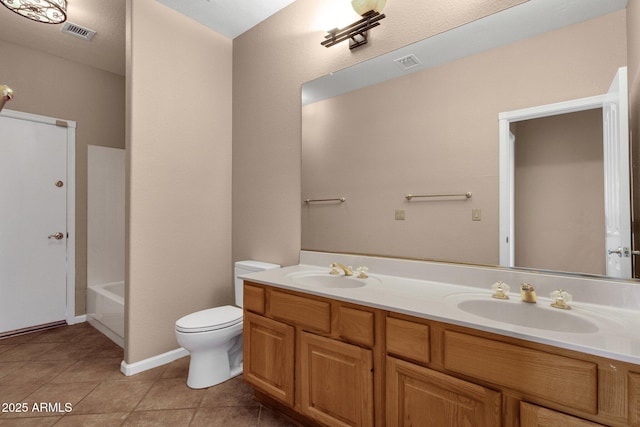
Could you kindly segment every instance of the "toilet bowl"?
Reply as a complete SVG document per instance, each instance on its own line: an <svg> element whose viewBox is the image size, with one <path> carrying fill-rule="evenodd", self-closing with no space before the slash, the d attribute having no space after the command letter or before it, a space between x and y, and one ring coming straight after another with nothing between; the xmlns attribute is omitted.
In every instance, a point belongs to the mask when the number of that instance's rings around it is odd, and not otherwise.
<svg viewBox="0 0 640 427"><path fill-rule="evenodd" d="M241 261L234 264L236 306L229 305L207 309L191 313L177 320L175 326L176 337L179 345L190 353L190 360L187 384L190 388L198 389L210 387L225 381L242 373L242 340L243 318L242 304L243 288L243 280L237 277L241 275L280 267L279 265L257 261Z"/></svg>

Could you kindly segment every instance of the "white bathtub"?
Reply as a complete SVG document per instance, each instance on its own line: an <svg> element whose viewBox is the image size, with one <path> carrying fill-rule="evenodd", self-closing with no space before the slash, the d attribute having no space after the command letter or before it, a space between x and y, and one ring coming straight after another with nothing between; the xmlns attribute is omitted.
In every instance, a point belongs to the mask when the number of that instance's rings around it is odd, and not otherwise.
<svg viewBox="0 0 640 427"><path fill-rule="evenodd" d="M125 299L124 286L124 282L114 282L97 285L89 285L87 292L87 321L93 326L121 347L124 347L124 303Z"/></svg>

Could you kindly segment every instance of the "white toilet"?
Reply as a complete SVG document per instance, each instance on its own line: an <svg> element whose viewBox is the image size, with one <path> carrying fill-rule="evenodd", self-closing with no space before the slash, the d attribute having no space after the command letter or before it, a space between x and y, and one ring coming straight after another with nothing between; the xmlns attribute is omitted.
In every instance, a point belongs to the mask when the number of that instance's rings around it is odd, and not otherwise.
<svg viewBox="0 0 640 427"><path fill-rule="evenodd" d="M242 373L243 349L242 341L243 315L243 281L237 277L241 275L281 267L278 265L264 262L248 260L236 262L234 271L235 287L235 301L237 306L223 306L199 311L185 316L176 321L176 335L178 343L190 353L190 361L187 385L191 388L197 389L209 387L218 384Z"/></svg>

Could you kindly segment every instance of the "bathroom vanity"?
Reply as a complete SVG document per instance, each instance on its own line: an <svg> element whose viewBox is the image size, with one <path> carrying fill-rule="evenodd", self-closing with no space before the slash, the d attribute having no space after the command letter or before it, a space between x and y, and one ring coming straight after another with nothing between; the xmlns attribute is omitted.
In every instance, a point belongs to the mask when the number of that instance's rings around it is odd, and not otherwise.
<svg viewBox="0 0 640 427"><path fill-rule="evenodd" d="M511 308L533 310L524 319L535 323L537 315L561 322L563 317L554 318L547 299L541 298L536 305L521 302L518 293L511 293L509 301L492 300L489 282L482 288L465 285L466 275L481 279L489 272L454 269L459 284L420 280L410 276L438 277L440 265L426 275L422 265L404 264L398 267L410 277L375 274L375 270L393 272L388 260L367 260L371 274L367 279L328 275L329 267L301 265L246 276L244 290L244 380L254 388L257 399L297 419L304 425L341 426L545 426L640 425L640 333L637 310L617 307L611 312L580 301L575 289L576 301L566 315L574 319L561 326L541 322L541 330L514 317L515 325L460 311L460 301L491 301L490 312L509 312ZM633 299L638 295L625 289L617 289ZM547 278L538 276L542 288Z"/></svg>

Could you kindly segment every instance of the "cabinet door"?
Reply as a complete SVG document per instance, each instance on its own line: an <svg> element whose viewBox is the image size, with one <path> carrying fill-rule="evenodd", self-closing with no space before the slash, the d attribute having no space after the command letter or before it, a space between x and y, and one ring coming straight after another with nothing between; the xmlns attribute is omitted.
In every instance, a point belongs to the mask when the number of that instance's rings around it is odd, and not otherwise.
<svg viewBox="0 0 640 427"><path fill-rule="evenodd" d="M294 327L245 311L243 335L244 354L243 369L243 376L246 382L261 390L274 398L291 406L294 404L294 347L295 332Z"/></svg>
<svg viewBox="0 0 640 427"><path fill-rule="evenodd" d="M602 426L602 425L561 413L545 408L523 402L520 403L520 427L587 427Z"/></svg>
<svg viewBox="0 0 640 427"><path fill-rule="evenodd" d="M434 371L414 364L387 356L387 427L457 427L461 426L494 427L501 425L501 394L493 390Z"/></svg>
<svg viewBox="0 0 640 427"><path fill-rule="evenodd" d="M329 426L373 426L373 394L372 351L349 344L303 332L300 332L300 362L301 376L299 386L301 390L301 409L304 414Z"/></svg>

